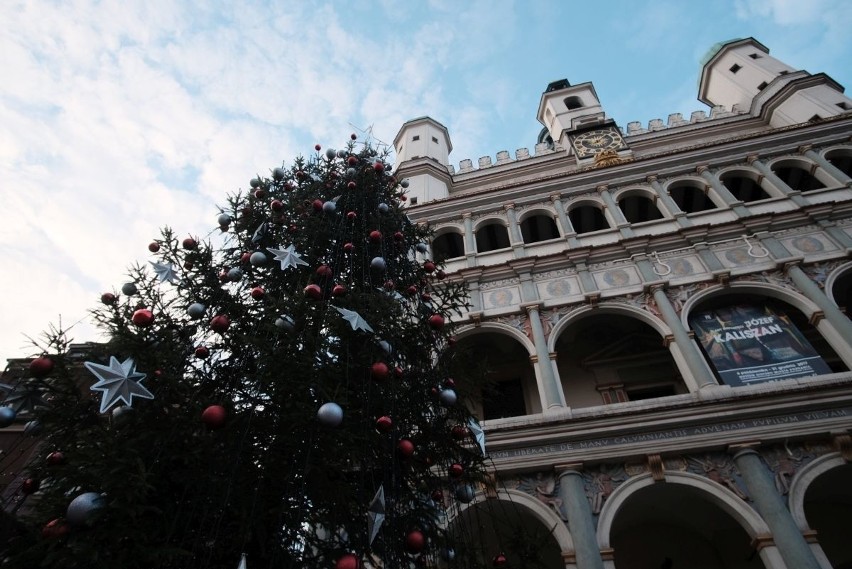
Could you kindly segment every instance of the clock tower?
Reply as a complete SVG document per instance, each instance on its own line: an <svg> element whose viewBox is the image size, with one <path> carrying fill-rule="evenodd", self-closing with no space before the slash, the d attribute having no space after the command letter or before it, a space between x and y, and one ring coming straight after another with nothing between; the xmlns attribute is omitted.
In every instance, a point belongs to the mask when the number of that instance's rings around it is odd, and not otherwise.
<svg viewBox="0 0 852 569"><path fill-rule="evenodd" d="M581 163L587 162L600 164L607 161L619 161L619 155L630 151L614 121L607 119L592 83L588 82L572 86L567 80L563 79L549 84L540 101L537 117L548 131L552 139L563 147Z"/></svg>

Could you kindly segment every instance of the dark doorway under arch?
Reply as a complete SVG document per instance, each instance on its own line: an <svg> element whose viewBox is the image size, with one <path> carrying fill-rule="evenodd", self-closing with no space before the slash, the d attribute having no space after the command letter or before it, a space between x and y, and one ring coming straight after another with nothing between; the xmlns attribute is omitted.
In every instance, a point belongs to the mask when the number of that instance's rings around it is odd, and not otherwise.
<svg viewBox="0 0 852 569"><path fill-rule="evenodd" d="M852 543L849 539L849 521L852 517L852 464L847 463L827 471L815 479L806 490L804 501L804 512L810 528L816 530L820 545L834 568L852 567Z"/></svg>

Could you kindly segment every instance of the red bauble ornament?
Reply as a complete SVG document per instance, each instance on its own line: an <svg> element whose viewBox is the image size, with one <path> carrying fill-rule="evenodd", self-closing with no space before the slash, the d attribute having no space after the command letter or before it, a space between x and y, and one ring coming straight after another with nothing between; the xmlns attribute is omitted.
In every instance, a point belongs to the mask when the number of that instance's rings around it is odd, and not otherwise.
<svg viewBox="0 0 852 569"><path fill-rule="evenodd" d="M315 300L321 300L323 295L321 287L315 284L310 284L304 288L304 293L306 297Z"/></svg>
<svg viewBox="0 0 852 569"><path fill-rule="evenodd" d="M448 471L449 475L453 478L460 478L464 473L464 467L459 463L454 463L450 465Z"/></svg>
<svg viewBox="0 0 852 569"><path fill-rule="evenodd" d="M154 315L152 311L148 309L142 308L137 310L132 314L131 321L136 325L140 327L147 327L152 324L154 319Z"/></svg>
<svg viewBox="0 0 852 569"><path fill-rule="evenodd" d="M446 273L442 270L438 270L436 274L437 278L440 280L444 280L446 277Z"/></svg>
<svg viewBox="0 0 852 569"><path fill-rule="evenodd" d="M393 423L392 419L388 416L381 416L376 420L375 427L377 431L384 433L390 432L393 428Z"/></svg>
<svg viewBox="0 0 852 569"><path fill-rule="evenodd" d="M46 539L57 539L66 536L70 531L69 525L62 519L54 519L47 523L42 530L42 537Z"/></svg>
<svg viewBox="0 0 852 569"><path fill-rule="evenodd" d="M107 305L111 305L115 303L117 299L116 295L112 293L107 292L102 294L100 299L103 304Z"/></svg>
<svg viewBox="0 0 852 569"><path fill-rule="evenodd" d="M314 148L315 148L316 151L320 151L321 150L321 146L320 144L316 144Z"/></svg>
<svg viewBox="0 0 852 569"><path fill-rule="evenodd" d="M354 181L351 181L347 183L347 187L349 190L353 190L356 189L357 185Z"/></svg>
<svg viewBox="0 0 852 569"><path fill-rule="evenodd" d="M395 286L395 284L393 280L386 280L383 285L385 289L386 290L391 291L389 290L394 290Z"/></svg>
<svg viewBox="0 0 852 569"><path fill-rule="evenodd" d="M505 555L504 554L500 553L493 558L493 566L496 567L505 567L507 563L507 559Z"/></svg>
<svg viewBox="0 0 852 569"><path fill-rule="evenodd" d="M352 554L346 554L341 557L336 561L335 565L335 569L360 569L360 562L359 558Z"/></svg>
<svg viewBox="0 0 852 569"><path fill-rule="evenodd" d="M403 376L404 372L403 368L399 366L396 366L394 370L396 377L400 378Z"/></svg>
<svg viewBox="0 0 852 569"><path fill-rule="evenodd" d="M314 199L312 203L313 210L317 212L322 211L323 207L323 201L318 199Z"/></svg>
<svg viewBox="0 0 852 569"><path fill-rule="evenodd" d="M351 141L352 140L356 140L357 139L357 135L354 133L353 132L350 136Z"/></svg>
<svg viewBox="0 0 852 569"><path fill-rule="evenodd" d="M372 365L371 370L371 378L375 381L384 381L388 378L389 374L389 369L387 365L383 362L377 362Z"/></svg>
<svg viewBox="0 0 852 569"><path fill-rule="evenodd" d="M218 276L220 282L224 283L228 281L229 281L228 272L227 273L228 269L229 268L225 267L220 272Z"/></svg>
<svg viewBox="0 0 852 569"><path fill-rule="evenodd" d="M35 493L39 489L40 485L39 481L33 478L28 478L22 483L21 490L22 492L27 495Z"/></svg>
<svg viewBox="0 0 852 569"><path fill-rule="evenodd" d="M449 388L451 389L456 387L456 383L453 378L448 378L444 380L443 384L445 388Z"/></svg>
<svg viewBox="0 0 852 569"><path fill-rule="evenodd" d="M418 290L418 288L414 285L410 285L412 286L407 287L406 292L409 296L413 296L417 294Z"/></svg>
<svg viewBox="0 0 852 569"><path fill-rule="evenodd" d="M353 251L354 249L354 244L350 242L346 242L343 247L344 251L349 252Z"/></svg>
<svg viewBox="0 0 852 569"><path fill-rule="evenodd" d="M160 247L159 243L155 242L151 242L148 246L148 250L153 253L155 253L159 251Z"/></svg>
<svg viewBox="0 0 852 569"><path fill-rule="evenodd" d="M373 168L376 172L380 173L384 171L385 167L384 163L381 162L381 161L377 161L373 164Z"/></svg>
<svg viewBox="0 0 852 569"><path fill-rule="evenodd" d="M342 296L346 294L348 289L344 286L339 284L333 287L332 291L332 295L336 297Z"/></svg>
<svg viewBox="0 0 852 569"><path fill-rule="evenodd" d="M190 261L191 260L186 260L184 263L184 269L189 270L191 270L195 267L194 262Z"/></svg>
<svg viewBox="0 0 852 569"><path fill-rule="evenodd" d="M188 237L183 240L182 243L183 248L188 250L192 250L196 249L198 245L196 240L194 238Z"/></svg>
<svg viewBox="0 0 852 569"><path fill-rule="evenodd" d="M436 270L436 266L434 262L430 261L425 261L423 265L424 270L429 273L431 273L435 271Z"/></svg>
<svg viewBox="0 0 852 569"><path fill-rule="evenodd" d="M194 352L195 356L201 359L206 359L209 355L209 349L205 346L197 346Z"/></svg>
<svg viewBox="0 0 852 569"><path fill-rule="evenodd" d="M408 552L415 554L420 553L424 548L426 544L425 536L418 530L413 530L406 535L405 542L405 547Z"/></svg>
<svg viewBox="0 0 852 569"><path fill-rule="evenodd" d="M358 158L355 156L349 156L347 160L348 165L351 166L355 166L358 162Z"/></svg>
<svg viewBox="0 0 852 569"><path fill-rule="evenodd" d="M357 215L357 213L353 211L349 211L346 215L347 219L352 220L356 219Z"/></svg>
<svg viewBox="0 0 852 569"><path fill-rule="evenodd" d="M445 324L445 320L443 316L439 314L435 314L430 316L428 321L430 326L435 330L441 330Z"/></svg>
<svg viewBox="0 0 852 569"><path fill-rule="evenodd" d="M333 270L327 265L324 264L319 266L316 270L316 274L321 277L330 278L333 274Z"/></svg>
<svg viewBox="0 0 852 569"><path fill-rule="evenodd" d="M399 194L398 197L399 200L405 202L403 201L407 201L407 196L404 194Z"/></svg>
<svg viewBox="0 0 852 569"><path fill-rule="evenodd" d="M282 210L284 206L282 201L278 200L279 199L275 199L270 202L270 207L272 210L277 212Z"/></svg>
<svg viewBox="0 0 852 569"><path fill-rule="evenodd" d="M251 289L250 294L253 299L258 300L264 298L265 294L265 290L261 287L255 287Z"/></svg>
<svg viewBox="0 0 852 569"><path fill-rule="evenodd" d="M395 241L400 242L404 240L404 233L398 231L394 233L393 237Z"/></svg>
<svg viewBox="0 0 852 569"><path fill-rule="evenodd" d="M452 437L457 440L461 440L465 439L467 435L467 430L465 426L459 425L455 425L451 430Z"/></svg>
<svg viewBox="0 0 852 569"><path fill-rule="evenodd" d="M32 359L29 365L29 372L33 377L42 378L50 374L54 368L54 362L50 358L43 356Z"/></svg>
<svg viewBox="0 0 852 569"><path fill-rule="evenodd" d="M256 189L254 192L254 197L257 199L261 199L265 197L266 193L263 189Z"/></svg>
<svg viewBox="0 0 852 569"><path fill-rule="evenodd" d="M210 322L210 329L216 332L221 334L227 331L230 325L230 321L227 315L221 314L212 318Z"/></svg>
<svg viewBox="0 0 852 569"><path fill-rule="evenodd" d="M433 299L432 298L430 293L425 293L421 294L421 300L424 302L429 302Z"/></svg>
<svg viewBox="0 0 852 569"><path fill-rule="evenodd" d="M381 232L377 230L374 230L369 233L369 237L370 241L376 243L381 241L383 236Z"/></svg>
<svg viewBox="0 0 852 569"><path fill-rule="evenodd" d="M63 453L59 451L55 451L50 453L47 457L46 461L47 461L48 465L55 466L63 464L65 461L65 457Z"/></svg>
<svg viewBox="0 0 852 569"><path fill-rule="evenodd" d="M300 170L299 169L296 173L296 177L301 180L305 178L306 174L304 171Z"/></svg>
<svg viewBox="0 0 852 569"><path fill-rule="evenodd" d="M251 254L250 252L243 252L241 256L240 257L240 263L243 264L247 264L250 262Z"/></svg>
<svg viewBox="0 0 852 569"><path fill-rule="evenodd" d="M210 429L217 429L221 428L225 425L227 414L227 412L223 406L219 405L211 405L204 410L201 416L202 422Z"/></svg>
<svg viewBox="0 0 852 569"><path fill-rule="evenodd" d="M431 494L431 500L439 504L442 504L444 500L444 495L442 490L438 489L435 489Z"/></svg>
<svg viewBox="0 0 852 569"><path fill-rule="evenodd" d="M397 445L397 450L402 457L406 458L410 458L414 453L415 449L415 445L411 440L407 439L401 439Z"/></svg>

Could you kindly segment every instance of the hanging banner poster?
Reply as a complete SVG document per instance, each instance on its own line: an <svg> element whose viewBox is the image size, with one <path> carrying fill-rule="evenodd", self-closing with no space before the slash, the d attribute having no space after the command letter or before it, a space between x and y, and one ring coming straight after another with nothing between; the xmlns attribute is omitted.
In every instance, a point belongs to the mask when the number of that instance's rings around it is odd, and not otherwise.
<svg viewBox="0 0 852 569"><path fill-rule="evenodd" d="M725 384L736 386L832 373L828 366L787 316L768 307L739 305L719 308L690 315L689 322L705 353Z"/></svg>

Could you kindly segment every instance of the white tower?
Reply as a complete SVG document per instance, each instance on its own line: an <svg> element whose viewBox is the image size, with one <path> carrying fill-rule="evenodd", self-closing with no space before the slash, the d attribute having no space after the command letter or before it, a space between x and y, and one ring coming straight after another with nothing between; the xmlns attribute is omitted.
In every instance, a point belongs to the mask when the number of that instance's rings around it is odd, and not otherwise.
<svg viewBox="0 0 852 569"><path fill-rule="evenodd" d="M735 104L740 110L749 110L755 116L763 116L774 127L807 122L840 114L852 109L852 100L843 95L843 88L825 74L812 75L804 70L797 70L770 56L768 48L753 38L731 40L714 45L703 59L699 87L699 100L711 106L723 106L730 111Z"/></svg>
<svg viewBox="0 0 852 569"><path fill-rule="evenodd" d="M593 85L589 82L572 86L564 79L550 83L541 97L537 117L538 121L546 127L553 141L558 143L567 149L571 148L568 138L568 133L575 130L605 122L605 115Z"/></svg>
<svg viewBox="0 0 852 569"><path fill-rule="evenodd" d="M449 193L448 189L451 184L451 178L448 170L449 154L452 150L452 146L447 128L440 123L428 117L419 117L403 124L394 140L397 165L397 176L408 180L408 204L413 205L447 197Z"/></svg>

